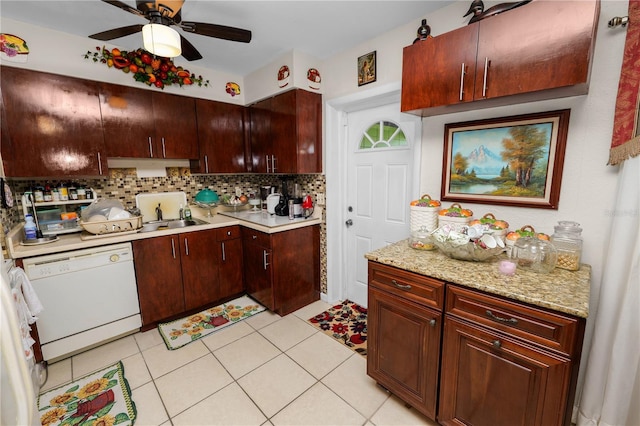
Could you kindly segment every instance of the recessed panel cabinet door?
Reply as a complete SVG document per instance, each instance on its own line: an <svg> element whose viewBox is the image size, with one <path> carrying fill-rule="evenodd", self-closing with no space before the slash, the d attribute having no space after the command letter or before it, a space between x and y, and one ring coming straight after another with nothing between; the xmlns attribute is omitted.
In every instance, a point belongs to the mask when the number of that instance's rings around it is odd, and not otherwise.
<svg viewBox="0 0 640 426"><path fill-rule="evenodd" d="M14 177L61 177L73 175L82 176L96 176L106 173L106 158L104 148L97 83L91 81L3 66L1 70L1 83L6 123L2 123L6 131L3 140L2 152L7 175Z"/></svg>
<svg viewBox="0 0 640 426"><path fill-rule="evenodd" d="M428 417L434 420L436 415L436 399L437 395L442 313L429 309L396 296L369 286L368 293L368 339L367 374Z"/></svg>
<svg viewBox="0 0 640 426"><path fill-rule="evenodd" d="M564 424L567 391L566 384L570 383L571 365L569 360L502 335L447 316L444 329L438 422L445 425L504 426L522 425L533 426L548 426Z"/></svg>
<svg viewBox="0 0 640 426"><path fill-rule="evenodd" d="M134 263L143 325L148 325L181 313L185 311L180 254L179 235L163 236L133 241Z"/></svg>

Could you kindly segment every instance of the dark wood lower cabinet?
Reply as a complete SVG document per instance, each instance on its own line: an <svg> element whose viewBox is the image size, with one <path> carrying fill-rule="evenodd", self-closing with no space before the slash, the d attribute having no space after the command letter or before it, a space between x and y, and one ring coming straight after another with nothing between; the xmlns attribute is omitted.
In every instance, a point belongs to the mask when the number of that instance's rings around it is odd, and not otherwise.
<svg viewBox="0 0 640 426"><path fill-rule="evenodd" d="M313 225L301 228L269 234L247 228L242 228L242 235L244 255L245 281L245 287L248 294L274 312L284 316L314 301L319 299L320 267L320 256L319 225Z"/></svg>
<svg viewBox="0 0 640 426"><path fill-rule="evenodd" d="M457 285L446 283L418 274L369 261L368 318L368 344L367 373L380 384L422 413L444 425L507 426L533 426L570 425L571 416L584 333L585 319L579 318Z"/></svg>
<svg viewBox="0 0 640 426"><path fill-rule="evenodd" d="M169 236L159 237L133 241L134 262L142 320L143 326L153 324L159 321L176 315L185 311L181 264L180 260L178 234Z"/></svg>
<svg viewBox="0 0 640 426"><path fill-rule="evenodd" d="M566 385L570 382L571 361L506 336L455 319L446 317L443 346L439 423L446 425L462 424L495 426L536 425L563 425L566 400Z"/></svg>
<svg viewBox="0 0 640 426"><path fill-rule="evenodd" d="M370 287L368 291L368 325L367 373L379 383L431 419L435 419L436 409L441 329L442 313L422 306L386 292Z"/></svg>
<svg viewBox="0 0 640 426"><path fill-rule="evenodd" d="M134 259L143 327L148 328L157 322L208 307L243 293L243 261L239 226L229 227L184 233L133 241Z"/></svg>

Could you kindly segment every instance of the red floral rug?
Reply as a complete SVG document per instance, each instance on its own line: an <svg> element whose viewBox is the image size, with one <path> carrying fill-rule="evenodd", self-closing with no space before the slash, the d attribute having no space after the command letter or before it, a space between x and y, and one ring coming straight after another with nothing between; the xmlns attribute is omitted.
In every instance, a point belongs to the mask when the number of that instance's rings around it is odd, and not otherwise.
<svg viewBox="0 0 640 426"><path fill-rule="evenodd" d="M367 309L349 300L346 300L341 303L336 305L324 312L309 319L310 323L317 327L325 333L340 341L348 347L358 353L366 357L367 349Z"/></svg>

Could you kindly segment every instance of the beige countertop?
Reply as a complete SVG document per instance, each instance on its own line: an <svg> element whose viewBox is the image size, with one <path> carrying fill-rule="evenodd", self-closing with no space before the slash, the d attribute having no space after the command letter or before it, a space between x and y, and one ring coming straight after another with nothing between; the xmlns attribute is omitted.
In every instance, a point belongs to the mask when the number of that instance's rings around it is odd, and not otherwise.
<svg viewBox="0 0 640 426"><path fill-rule="evenodd" d="M217 228L235 225L240 225L267 233L281 232L302 227L320 224L322 220L322 212L319 208L310 219L296 219L291 221L286 217L270 217L265 213L253 213L249 214L247 210L240 210L236 213L219 209L213 210L214 214L210 217L206 216L207 211L191 205L193 217L203 220L208 223L182 228L164 229L148 232L129 232L117 233L112 236L102 236L96 237L86 232L59 235L58 240L40 245L25 246L20 244L24 237L23 224L16 225L8 234L6 240L9 257L16 259L49 254L113 244L155 237Z"/></svg>
<svg viewBox="0 0 640 426"><path fill-rule="evenodd" d="M556 268L549 274L538 273L519 268L513 276L502 275L498 269L498 261L506 257L497 256L494 261L480 262L463 261L452 259L438 251L421 251L410 248L407 240L403 240L366 254L366 258L373 261L478 290L584 318L588 317L590 291L591 269L590 265L582 264L578 271L572 271Z"/></svg>

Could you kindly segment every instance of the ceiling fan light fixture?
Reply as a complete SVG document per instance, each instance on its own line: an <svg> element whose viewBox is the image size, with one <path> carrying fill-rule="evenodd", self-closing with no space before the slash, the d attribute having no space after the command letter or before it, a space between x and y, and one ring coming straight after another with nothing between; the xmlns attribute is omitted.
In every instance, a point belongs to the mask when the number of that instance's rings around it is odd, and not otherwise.
<svg viewBox="0 0 640 426"><path fill-rule="evenodd" d="M170 58L176 57L181 55L181 42L179 33L166 25L150 23L143 26L142 31L144 48L151 53L155 55Z"/></svg>

